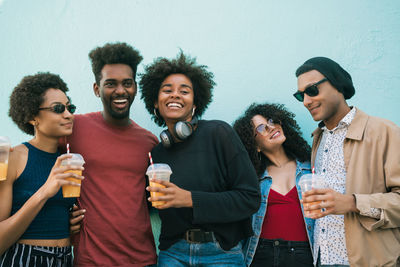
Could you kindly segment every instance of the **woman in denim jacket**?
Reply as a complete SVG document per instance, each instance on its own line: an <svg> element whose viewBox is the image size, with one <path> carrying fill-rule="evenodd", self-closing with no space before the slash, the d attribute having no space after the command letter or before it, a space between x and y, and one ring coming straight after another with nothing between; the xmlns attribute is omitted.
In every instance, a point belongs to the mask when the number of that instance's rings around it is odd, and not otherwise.
<svg viewBox="0 0 400 267"><path fill-rule="evenodd" d="M302 175L311 172L310 163L310 148L306 141L302 138L300 128L294 119L295 115L287 110L282 104L252 104L234 124L234 128L245 146L260 179L260 185L262 200L258 212L254 214L252 223L254 235L244 242L243 250L247 266L313 266L313 259L311 246L313 237L314 220L304 217L302 205L300 205L301 193L298 183Z"/></svg>

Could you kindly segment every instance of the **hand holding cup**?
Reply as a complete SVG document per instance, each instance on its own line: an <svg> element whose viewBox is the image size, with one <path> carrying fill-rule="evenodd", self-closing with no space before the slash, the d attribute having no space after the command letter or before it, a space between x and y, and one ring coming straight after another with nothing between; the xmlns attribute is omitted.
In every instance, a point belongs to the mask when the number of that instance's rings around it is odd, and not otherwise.
<svg viewBox="0 0 400 267"><path fill-rule="evenodd" d="M322 176L312 173L314 174L306 174L302 176L299 182L300 187L303 194L313 189L320 189L325 188L325 184L324 179ZM308 217L313 217L313 215L321 214L322 210L320 206L322 202L321 200L308 202L303 199L303 206L305 210L305 216Z"/></svg>
<svg viewBox="0 0 400 267"><path fill-rule="evenodd" d="M149 183L150 187L154 187L165 188L165 186L159 183L154 182L153 180L155 179L169 182L171 173L172 173L171 169L168 164L158 163L154 164L151 164L148 168L146 172L146 174L149 178ZM164 193L154 191L150 191L150 193L151 197L155 197L164 196ZM164 201L153 201L151 206L156 207L162 205L163 205L167 202Z"/></svg>
<svg viewBox="0 0 400 267"><path fill-rule="evenodd" d="M82 167L85 162L83 158L80 154L73 153L69 153L70 157L66 159L65 159L61 162L61 166L63 166ZM80 186L68 185L63 185L62 188L63 196L64 198L73 197L79 197L80 195L80 191L81 187ZM80 169L77 169L73 170L69 170L64 172L67 173L74 173L78 175L78 176L82 176L82 170ZM81 180L73 177L72 175L71 177L65 178L68 180L74 182L78 184L81 184Z"/></svg>

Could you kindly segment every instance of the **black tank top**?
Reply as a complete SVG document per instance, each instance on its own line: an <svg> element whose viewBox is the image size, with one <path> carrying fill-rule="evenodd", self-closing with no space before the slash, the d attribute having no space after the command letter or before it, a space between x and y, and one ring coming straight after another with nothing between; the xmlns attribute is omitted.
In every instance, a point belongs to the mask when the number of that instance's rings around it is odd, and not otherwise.
<svg viewBox="0 0 400 267"><path fill-rule="evenodd" d="M69 236L69 210L75 202L76 198L63 198L61 188L55 196L47 200L43 207L34 219L20 239L61 239ZM38 149L25 141L24 145L29 149L27 163L23 172L13 184L13 197L11 215L15 214L34 193L45 183L56 160L60 153L49 153Z"/></svg>

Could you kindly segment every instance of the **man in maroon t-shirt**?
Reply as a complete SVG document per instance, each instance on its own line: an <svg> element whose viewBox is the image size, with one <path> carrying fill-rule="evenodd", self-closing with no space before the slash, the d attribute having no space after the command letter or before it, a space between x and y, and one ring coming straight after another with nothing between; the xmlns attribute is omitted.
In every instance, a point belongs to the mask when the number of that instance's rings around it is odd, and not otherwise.
<svg viewBox="0 0 400 267"><path fill-rule="evenodd" d="M83 174L85 179L82 183L81 194L71 220L71 231L77 234L73 235L74 252L74 266L111 266L142 267L156 264L156 255L145 191L145 173L148 163L147 153L158 143L157 138L148 131L142 128L129 118L130 107L136 95L137 89L135 78L138 64L143 60L138 51L125 43L116 43L105 45L94 49L89 53L96 82L93 87L95 95L101 99L103 106L103 111L80 115L76 115L73 133L66 141L70 146L72 152L82 154L86 162Z"/></svg>

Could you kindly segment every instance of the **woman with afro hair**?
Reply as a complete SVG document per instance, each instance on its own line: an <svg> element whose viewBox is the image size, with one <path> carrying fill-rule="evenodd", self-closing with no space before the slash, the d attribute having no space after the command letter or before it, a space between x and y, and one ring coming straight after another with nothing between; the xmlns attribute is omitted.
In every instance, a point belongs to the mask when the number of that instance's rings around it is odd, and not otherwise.
<svg viewBox="0 0 400 267"><path fill-rule="evenodd" d="M151 151L155 163L166 163L173 169L170 182L153 180L166 188L148 186L147 191L160 192L165 196L150 197L149 201L165 201L165 204L156 206L162 222L160 238L158 266L245 266L241 240L252 235L251 216L259 208L260 198L257 177L246 151L235 132L227 123L217 120L200 120L199 118L204 112L211 100L214 83L212 73L208 71L206 66L197 65L195 60L181 53L174 59L159 58L145 68L145 73L141 75L140 88L146 107L156 123L160 126L168 126L161 134L161 142Z"/></svg>
<svg viewBox="0 0 400 267"><path fill-rule="evenodd" d="M14 88L10 98L10 104L9 115L22 131L33 136L31 140L16 146L10 154L7 179L0 182L0 266L72 266L72 258L69 225L69 211L75 201L75 198L63 198L60 188L64 185L80 185L66 180L67 177L84 178L74 173L63 173L69 170L83 169L79 167L60 166L62 160L72 157L68 155L59 156L58 147L59 138L72 134L73 114L76 108L66 95L68 88L62 79L57 75L49 73L37 73L39 74L24 77L20 83Z"/></svg>
<svg viewBox="0 0 400 267"><path fill-rule="evenodd" d="M244 247L245 260L248 266L313 266L313 260L311 247L314 223L313 219L305 218L300 202L301 194L298 183L300 178L303 174L310 173L310 148L306 141L302 138L300 129L294 118L294 114L290 112L281 104L252 104L241 117L236 120L233 127L238 134L246 149L259 178L262 199L260 208L253 216L253 227L254 235L248 239Z"/></svg>

